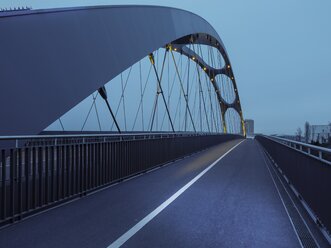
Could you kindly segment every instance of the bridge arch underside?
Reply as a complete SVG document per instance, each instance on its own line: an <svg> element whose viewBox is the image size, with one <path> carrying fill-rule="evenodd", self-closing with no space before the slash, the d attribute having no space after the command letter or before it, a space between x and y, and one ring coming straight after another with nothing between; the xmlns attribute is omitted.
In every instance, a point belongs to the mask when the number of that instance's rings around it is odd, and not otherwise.
<svg viewBox="0 0 331 248"><path fill-rule="evenodd" d="M238 91L231 64L223 44L215 30L202 18L189 12L171 8L143 6L104 6L102 7L76 8L38 11L27 11L18 15L0 15L0 30L4 35L0 42L0 52L4 55L0 62L0 81L4 89L0 93L0 115L5 117L0 124L0 135L37 134L44 130L56 129L56 123L60 124L60 129L67 131L83 131L93 109L98 120L97 130L106 131L180 131L225 132L244 133L243 120ZM81 114L84 118L82 128L66 127L74 108L77 116L82 112L82 106L88 106L88 98L92 104L86 114ZM151 82L155 83L148 88L154 99L151 103L144 103L143 98L152 99L143 94L147 83L142 83L143 74L150 75L152 70ZM128 103L135 97L127 96L129 91L136 94L137 102L132 101L133 106L138 107L131 115L131 128L127 121ZM137 89L129 87L128 81L133 68L139 71L134 79ZM100 115L107 115L111 129L101 128ZM107 107L106 113L97 109L97 101L103 101ZM228 89L221 87L223 77L231 83ZM143 114L143 104L150 106L149 116ZM234 110L239 117L228 118L229 109ZM135 129L137 118L141 118L141 123L149 123ZM232 94L233 101L229 102L225 94ZM174 79L172 85L176 80L176 85L171 87L170 73ZM174 118L182 111L182 120ZM207 47L207 54L202 54L203 46ZM164 82L168 74L168 85ZM175 105L174 98L180 99ZM174 96L169 95L172 89ZM186 64L183 66L184 57ZM231 124L234 120L238 123Z"/></svg>

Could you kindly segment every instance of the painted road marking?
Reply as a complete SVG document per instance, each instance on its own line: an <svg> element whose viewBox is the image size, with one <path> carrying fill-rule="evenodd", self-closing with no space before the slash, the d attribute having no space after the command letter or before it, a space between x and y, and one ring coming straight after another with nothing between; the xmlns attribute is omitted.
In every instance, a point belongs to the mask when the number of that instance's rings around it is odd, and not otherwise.
<svg viewBox="0 0 331 248"><path fill-rule="evenodd" d="M206 173L211 169L222 159L238 146L243 142L246 140L243 140L229 150L215 161L211 164L205 169L179 190L149 214L145 217L139 222L125 233L106 248L115 248L119 247L125 243L127 241L141 229L154 218L163 210L168 206L182 194L199 179Z"/></svg>

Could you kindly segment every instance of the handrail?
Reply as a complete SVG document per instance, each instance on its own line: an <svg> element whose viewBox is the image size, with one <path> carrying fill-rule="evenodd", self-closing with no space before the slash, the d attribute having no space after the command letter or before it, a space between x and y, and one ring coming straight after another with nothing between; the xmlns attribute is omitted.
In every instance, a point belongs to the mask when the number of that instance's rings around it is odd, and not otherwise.
<svg viewBox="0 0 331 248"><path fill-rule="evenodd" d="M188 155L219 144L240 138L241 136L224 134L220 135L189 135L174 136L164 134L160 135L141 136L145 139L121 138L120 142L113 142L113 138L97 138L97 143L94 138L79 138L77 143L68 144L64 142L55 144L54 139L50 141L36 140L30 143L40 143L34 146L22 144L22 147L11 147L0 149L0 226L19 220L26 216L45 209L85 195L91 192L145 172Z"/></svg>
<svg viewBox="0 0 331 248"><path fill-rule="evenodd" d="M125 136L123 137L136 136L147 136L162 135L181 136L186 135L190 136L211 135L219 135L223 133L210 133L206 132L206 133L201 132L197 133L193 132L175 132L177 133L169 132L148 132L146 133L126 133L116 134L118 133L112 134L78 134L56 135L30 135L8 136L0 136L0 141L3 140L12 140L41 139L62 138L78 138L105 137L120 137Z"/></svg>
<svg viewBox="0 0 331 248"><path fill-rule="evenodd" d="M331 238L330 234L331 226L331 221L330 214L331 204L329 190L331 187L331 155L330 157L331 149L324 148L300 142L274 136L256 135L256 139L263 147L266 153L273 163L283 176L295 194L303 204L304 207L312 218L318 225L323 234L330 243L331 245Z"/></svg>
<svg viewBox="0 0 331 248"><path fill-rule="evenodd" d="M313 145L305 143L287 139L278 137L276 136L271 136L261 135L264 137L289 147L309 156L319 160L329 165L331 165L331 149L326 148ZM312 153L312 151L314 151L318 153L316 154ZM327 154L329 158L326 158L325 154Z"/></svg>
<svg viewBox="0 0 331 248"><path fill-rule="evenodd" d="M274 139L281 140L286 142L290 142L290 143L299 145L316 150L320 150L327 153L331 154L331 149L326 148L318 146L313 145L306 143L301 142L288 139L282 138L275 136L266 136Z"/></svg>

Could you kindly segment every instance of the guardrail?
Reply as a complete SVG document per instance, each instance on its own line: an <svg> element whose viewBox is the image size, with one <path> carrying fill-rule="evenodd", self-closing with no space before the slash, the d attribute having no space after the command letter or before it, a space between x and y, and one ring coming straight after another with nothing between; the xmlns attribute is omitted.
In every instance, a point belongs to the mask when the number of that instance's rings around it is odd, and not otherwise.
<svg viewBox="0 0 331 248"><path fill-rule="evenodd" d="M331 227L331 196L330 192L331 186L331 149L315 146L309 144L272 136L263 136L259 135L255 137L261 144L272 159L281 170L286 177L288 182L301 201L302 201L308 212L320 226L322 231L328 240L331 243L331 237L330 233Z"/></svg>
<svg viewBox="0 0 331 248"><path fill-rule="evenodd" d="M82 135L30 136L0 137L0 141L4 141L8 147L0 149L0 225L16 221L41 210L87 194L100 188L146 171L179 158L226 141L244 137L237 135L231 135L196 133L138 133L140 134L88 135ZM8 141L12 142L11 146Z"/></svg>
<svg viewBox="0 0 331 248"><path fill-rule="evenodd" d="M325 163L331 165L331 149L326 148L309 144L278 137L276 136L270 136L269 138L286 145L307 155L315 158L320 160Z"/></svg>
<svg viewBox="0 0 331 248"><path fill-rule="evenodd" d="M0 136L0 146L13 147L17 148L24 146L34 146L51 145L70 144L111 141L134 140L161 138L196 136L220 135L216 133L210 133L182 132L170 132L149 132L145 133L143 132L141 133L124 133L120 134L116 133L110 134L89 134L49 135L32 135L10 136Z"/></svg>

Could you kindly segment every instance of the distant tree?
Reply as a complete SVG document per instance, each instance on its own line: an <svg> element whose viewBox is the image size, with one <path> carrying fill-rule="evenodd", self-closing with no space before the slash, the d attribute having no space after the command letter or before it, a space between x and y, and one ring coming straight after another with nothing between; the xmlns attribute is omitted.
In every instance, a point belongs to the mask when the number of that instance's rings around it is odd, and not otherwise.
<svg viewBox="0 0 331 248"><path fill-rule="evenodd" d="M302 131L300 127L298 127L297 130L296 134L298 142L299 141L301 141Z"/></svg>
<svg viewBox="0 0 331 248"><path fill-rule="evenodd" d="M314 141L313 139L311 143L313 145L320 146L321 144L320 145L319 140Z"/></svg>
<svg viewBox="0 0 331 248"><path fill-rule="evenodd" d="M304 134L305 138L305 142L307 143L309 142L310 132L311 132L310 129L310 125L308 121L306 121L305 124L304 128L305 126L304 132L305 132Z"/></svg>

